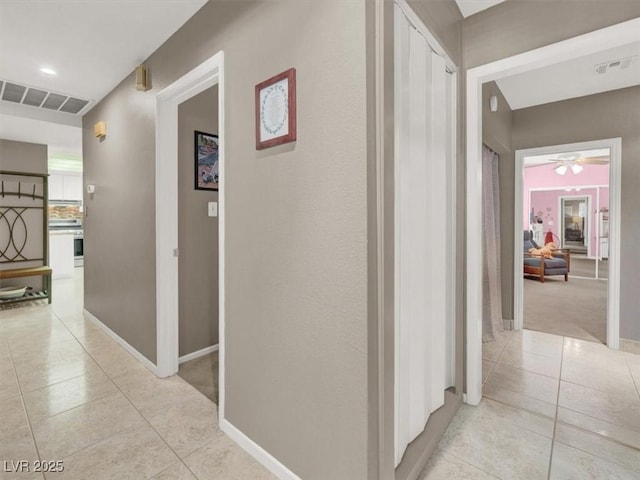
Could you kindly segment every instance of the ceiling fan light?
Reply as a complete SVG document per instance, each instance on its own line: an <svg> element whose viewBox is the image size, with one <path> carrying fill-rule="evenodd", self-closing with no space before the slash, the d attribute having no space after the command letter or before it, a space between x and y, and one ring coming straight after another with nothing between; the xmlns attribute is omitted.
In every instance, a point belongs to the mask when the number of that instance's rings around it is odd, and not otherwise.
<svg viewBox="0 0 640 480"><path fill-rule="evenodd" d="M568 169L566 165L559 165L554 169L557 174L560 175L565 175Z"/></svg>
<svg viewBox="0 0 640 480"><path fill-rule="evenodd" d="M580 165L576 164L571 166L571 169L574 174L578 174L583 171L583 167Z"/></svg>

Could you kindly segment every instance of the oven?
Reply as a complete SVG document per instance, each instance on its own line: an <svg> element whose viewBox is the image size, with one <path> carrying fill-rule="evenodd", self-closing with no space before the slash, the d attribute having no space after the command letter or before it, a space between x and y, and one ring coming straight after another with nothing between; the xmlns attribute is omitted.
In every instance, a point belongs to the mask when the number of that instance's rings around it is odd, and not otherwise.
<svg viewBox="0 0 640 480"><path fill-rule="evenodd" d="M50 232L56 232L73 235L73 248L74 266L79 267L84 265L83 259L84 253L83 228L80 219L65 218L50 218L48 227ZM52 202L54 206L58 206L58 204L65 206L71 202L61 203L63 202Z"/></svg>
<svg viewBox="0 0 640 480"><path fill-rule="evenodd" d="M84 265L83 260L83 232L82 231L74 233L74 265L77 267Z"/></svg>

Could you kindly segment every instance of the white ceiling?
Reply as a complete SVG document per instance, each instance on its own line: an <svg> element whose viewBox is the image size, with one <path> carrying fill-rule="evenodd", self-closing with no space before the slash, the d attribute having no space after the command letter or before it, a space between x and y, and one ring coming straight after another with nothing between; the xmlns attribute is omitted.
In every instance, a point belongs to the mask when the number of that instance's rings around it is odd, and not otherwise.
<svg viewBox="0 0 640 480"><path fill-rule="evenodd" d="M91 105L100 100L187 21L208 0L86 0L80 1L58 0L0 0L0 79L93 101ZM37 122L60 122L67 126L75 124L79 131L80 117L72 115L0 100L0 136L15 135L17 130L4 124L16 117L25 117L17 123L25 128L43 132L42 138L29 140L38 143L48 143L49 137ZM39 72L41 67L50 67L58 73L54 77ZM75 144L74 151L81 150L81 145ZM68 137L61 135L65 140L57 143L66 144Z"/></svg>
<svg viewBox="0 0 640 480"><path fill-rule="evenodd" d="M507 0L455 0L464 18L466 18L474 14L487 9L497 4L502 3Z"/></svg>
<svg viewBox="0 0 640 480"><path fill-rule="evenodd" d="M605 92L622 88L640 85L640 41L626 46L597 53L579 58L563 63L497 80L495 80L512 110ZM616 60L629 58L634 57L631 64L627 69L613 68L608 68L606 73L599 76L596 72L596 66Z"/></svg>
<svg viewBox="0 0 640 480"><path fill-rule="evenodd" d="M45 144L49 146L49 156L56 155L82 155L82 128L39 120L7 115L0 113L0 138L31 143Z"/></svg>

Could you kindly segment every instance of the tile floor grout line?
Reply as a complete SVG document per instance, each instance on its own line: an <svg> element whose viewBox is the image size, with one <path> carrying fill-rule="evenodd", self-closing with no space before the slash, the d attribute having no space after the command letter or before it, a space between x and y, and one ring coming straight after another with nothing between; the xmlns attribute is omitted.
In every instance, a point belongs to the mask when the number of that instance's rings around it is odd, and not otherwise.
<svg viewBox="0 0 640 480"><path fill-rule="evenodd" d="M560 393L562 378L562 369L564 357L564 349L566 337L562 337L563 339L562 352L560 362L560 369L558 379L558 389L556 401L556 409L553 428L553 432L551 441L550 458L549 456L548 474L547 479L551 480L551 476L553 457L557 425L558 425L558 419L559 403Z"/></svg>
<svg viewBox="0 0 640 480"><path fill-rule="evenodd" d="M636 381L636 380L631 369L631 365L630 364L629 359L626 354L624 356L627 367L627 368L631 377L631 379L636 389L636 394L637 392L639 399L640 397L640 381Z"/></svg>
<svg viewBox="0 0 640 480"><path fill-rule="evenodd" d="M621 441L611 437L594 432L585 428L567 423L559 419L558 424L562 426L572 428L580 431L584 433L596 436L609 442L620 446L629 448L640 452L640 448L629 445ZM598 456L597 454L591 453L574 446L562 441L558 440L558 442L571 447L577 449L587 452L591 455ZM603 459L613 463L617 463L610 460L603 458Z"/></svg>
<svg viewBox="0 0 640 480"><path fill-rule="evenodd" d="M605 457L593 452L577 446L568 444L568 443L561 441L556 442L572 449L577 450L586 454L592 456L608 463L613 464L630 471L640 473L640 467L637 469L626 466L616 461L611 458L605 458Z"/></svg>
<svg viewBox="0 0 640 480"><path fill-rule="evenodd" d="M87 349L84 344L80 343L72 332L71 332L65 324L65 328L71 333L87 354L95 362L98 367L107 377L111 381L118 391L154 432L176 457L180 461L183 463L181 458L153 426L149 422L149 421L140 411L113 378L109 373L105 371L101 364ZM110 438L127 430L128 429L122 429L109 435L78 450L66 456L68 457ZM171 466L153 473L150 478L159 474ZM137 361L136 359L132 357L133 361ZM111 340L113 343L117 343L115 341Z"/></svg>
<svg viewBox="0 0 640 480"><path fill-rule="evenodd" d="M621 425L620 423L615 423L612 421L603 419L592 415L566 406L562 406L561 408L565 409L577 414L588 417L595 420L607 423L616 427L625 428L623 429L629 430L633 432L638 432L640 435L640 429L631 428L625 425ZM564 421L559 422L566 425L574 426ZM597 393L603 393L599 390L595 390ZM595 431L591 433L596 433Z"/></svg>
<svg viewBox="0 0 640 480"><path fill-rule="evenodd" d="M13 358L13 355L11 347L9 343L7 343L9 354L13 368L13 371L20 394L20 399L22 407L27 423L31 437L32 442L35 449L38 460L42 461L39 448L36 441L31 422L26 406L23 393L21 384L17 372ZM45 478L43 472L42 476Z"/></svg>
<svg viewBox="0 0 640 480"><path fill-rule="evenodd" d="M471 466L499 480L506 480L500 476L496 474L490 472L481 467L470 462L460 457L454 453L443 450L442 451L446 456L450 456L463 463ZM437 449L440 447L436 447L436 451ZM435 456L435 450L434 453Z"/></svg>
<svg viewBox="0 0 640 480"><path fill-rule="evenodd" d="M95 358L91 354L83 344L78 341L78 342L87 353L94 361L100 369L110 380L114 384L118 390L126 399L129 403L140 416L156 434L160 439L186 468L193 474L195 478L198 478L196 474L188 467L181 456L171 447L165 439L135 405L110 374L104 370L100 362ZM185 458L201 448L212 442L207 442L185 455ZM168 467L160 471L154 473L150 478L152 478L170 467ZM120 431L102 440L104 440L123 431ZM138 360L132 357L132 360L139 363ZM115 344L118 345L113 339L109 339ZM152 373L156 379L161 379ZM204 394L203 397L210 401ZM219 429L219 424L215 427ZM216 423L219 421L216 418Z"/></svg>

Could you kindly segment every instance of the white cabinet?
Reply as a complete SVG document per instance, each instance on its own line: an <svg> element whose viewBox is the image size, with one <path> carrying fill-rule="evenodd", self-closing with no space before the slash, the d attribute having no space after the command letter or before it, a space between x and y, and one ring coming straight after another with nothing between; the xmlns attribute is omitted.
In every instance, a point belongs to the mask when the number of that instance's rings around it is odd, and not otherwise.
<svg viewBox="0 0 640 480"><path fill-rule="evenodd" d="M52 270L52 279L72 277L74 269L74 237L73 233L49 233L49 263Z"/></svg>
<svg viewBox="0 0 640 480"><path fill-rule="evenodd" d="M48 186L49 198L58 200L64 198L63 175L51 174L48 181Z"/></svg>
<svg viewBox="0 0 640 480"><path fill-rule="evenodd" d="M49 177L49 200L83 200L83 189L82 174L78 173L51 173Z"/></svg>
<svg viewBox="0 0 640 480"><path fill-rule="evenodd" d="M64 175L64 194L66 200L83 200L83 183L81 175Z"/></svg>

